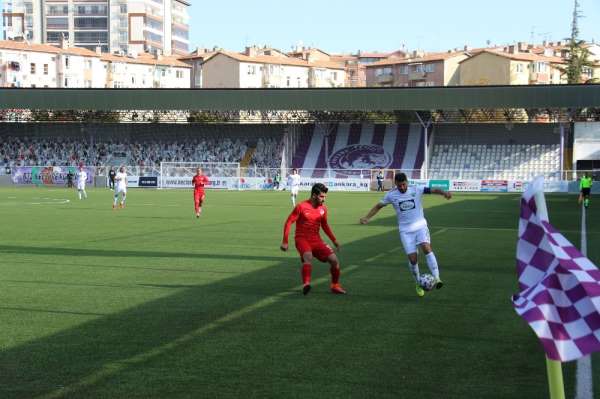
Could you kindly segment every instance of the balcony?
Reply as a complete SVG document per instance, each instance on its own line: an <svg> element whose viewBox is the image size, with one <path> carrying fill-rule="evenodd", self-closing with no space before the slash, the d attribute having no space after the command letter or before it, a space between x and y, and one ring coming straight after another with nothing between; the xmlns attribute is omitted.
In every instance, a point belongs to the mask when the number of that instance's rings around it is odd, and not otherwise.
<svg viewBox="0 0 600 399"><path fill-rule="evenodd" d="M530 82L535 83L548 83L549 81L549 75L546 73L535 73L535 72L530 74Z"/></svg>
<svg viewBox="0 0 600 399"><path fill-rule="evenodd" d="M390 73L388 74L383 74L376 76L376 82L380 84L393 83L394 79L394 75Z"/></svg>
<svg viewBox="0 0 600 399"><path fill-rule="evenodd" d="M415 72L411 71L408 75L408 78L410 81L415 80L422 80L426 79L426 73L424 72Z"/></svg>

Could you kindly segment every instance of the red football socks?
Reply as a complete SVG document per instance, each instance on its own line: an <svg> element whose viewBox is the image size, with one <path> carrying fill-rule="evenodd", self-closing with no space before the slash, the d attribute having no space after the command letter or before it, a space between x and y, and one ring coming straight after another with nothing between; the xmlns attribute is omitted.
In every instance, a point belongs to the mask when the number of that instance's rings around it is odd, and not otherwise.
<svg viewBox="0 0 600 399"><path fill-rule="evenodd" d="M339 266L336 267L332 266L330 267L331 279L332 284L338 284L341 272Z"/></svg>
<svg viewBox="0 0 600 399"><path fill-rule="evenodd" d="M301 269L303 284L310 284L311 280L311 274L312 268L311 264L307 263L305 263L304 265L303 263L302 270Z"/></svg>

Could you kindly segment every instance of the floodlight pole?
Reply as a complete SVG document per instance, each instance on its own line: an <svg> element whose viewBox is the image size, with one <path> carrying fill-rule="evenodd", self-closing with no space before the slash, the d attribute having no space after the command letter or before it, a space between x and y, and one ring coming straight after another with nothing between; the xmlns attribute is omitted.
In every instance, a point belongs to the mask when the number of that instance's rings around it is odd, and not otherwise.
<svg viewBox="0 0 600 399"><path fill-rule="evenodd" d="M428 141L428 129L432 122L431 115L425 123L417 110L415 113L420 123L424 130L423 132L424 138L424 157L423 168L424 172L421 176L425 179L428 179L428 160L429 156Z"/></svg>

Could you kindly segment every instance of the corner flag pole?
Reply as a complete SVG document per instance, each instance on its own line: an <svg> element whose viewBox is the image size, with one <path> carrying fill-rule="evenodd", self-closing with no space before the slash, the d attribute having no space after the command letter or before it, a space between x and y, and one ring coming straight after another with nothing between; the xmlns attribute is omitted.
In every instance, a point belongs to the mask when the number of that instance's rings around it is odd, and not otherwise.
<svg viewBox="0 0 600 399"><path fill-rule="evenodd" d="M546 357L546 365L548 380L549 387L550 399L565 399L564 388L563 376L562 371L562 366L560 361L552 360Z"/></svg>
<svg viewBox="0 0 600 399"><path fill-rule="evenodd" d="M549 388L550 399L565 399L562 369L562 365L560 361L552 360L546 357L546 365ZM531 184L539 184L539 187L536 187L535 199L536 203L538 216L542 220L549 221L549 218L544 195L543 186L543 179L536 179Z"/></svg>

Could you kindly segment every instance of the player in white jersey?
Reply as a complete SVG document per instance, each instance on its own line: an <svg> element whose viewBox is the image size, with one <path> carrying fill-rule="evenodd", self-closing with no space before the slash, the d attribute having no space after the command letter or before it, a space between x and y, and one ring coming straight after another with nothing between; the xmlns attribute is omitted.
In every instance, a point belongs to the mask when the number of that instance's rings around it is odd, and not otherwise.
<svg viewBox="0 0 600 399"><path fill-rule="evenodd" d="M425 187L408 186L408 181L405 173L396 173L394 180L396 187L387 193L381 201L372 208L366 216L360 219L360 224L367 224L372 217L388 204L392 204L397 214L398 223L401 241L409 260L409 268L416 282L416 291L419 296L423 296L425 292L419 283L418 250L418 245L425 255L428 267L436 281L435 286L438 290L443 286L436 258L431 247L429 230L425 219L421 202L422 194L439 194L448 199L452 197L451 193L438 189L432 189Z"/></svg>
<svg viewBox="0 0 600 399"><path fill-rule="evenodd" d="M292 173L288 176L288 180L287 182L290 189L291 195L291 200L294 208L296 205L296 200L297 196L300 186L300 176L296 168L292 169Z"/></svg>
<svg viewBox="0 0 600 399"><path fill-rule="evenodd" d="M127 189L127 176L126 171L124 166L121 166L118 172L115 177L116 187L115 186L114 196L113 209L115 209L119 198L119 194L121 194L121 200L118 208L124 208L126 199Z"/></svg>
<svg viewBox="0 0 600 399"><path fill-rule="evenodd" d="M87 173L82 165L81 167L80 165L77 175L77 184L78 196L81 201L82 197L83 194L83 198L87 199L87 194L85 189L87 178Z"/></svg>

